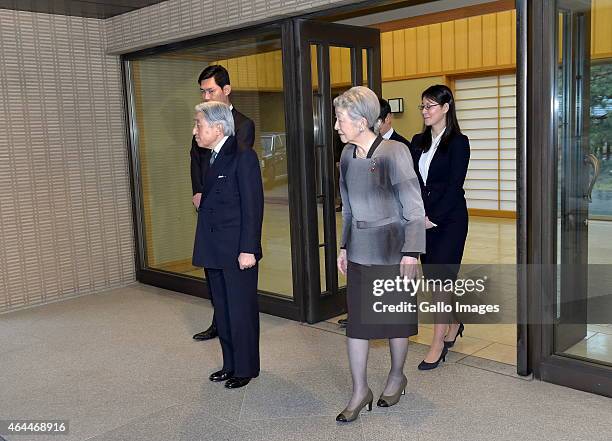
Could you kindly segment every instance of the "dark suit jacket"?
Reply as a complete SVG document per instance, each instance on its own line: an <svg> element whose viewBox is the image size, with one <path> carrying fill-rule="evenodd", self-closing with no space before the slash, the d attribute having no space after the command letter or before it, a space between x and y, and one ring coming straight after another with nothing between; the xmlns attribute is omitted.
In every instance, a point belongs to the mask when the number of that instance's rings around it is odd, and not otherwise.
<svg viewBox="0 0 612 441"><path fill-rule="evenodd" d="M226 140L213 164L209 166L203 182L202 197L199 210L194 247L193 260L194 266L219 269L238 268L237 256L242 252L254 254L257 260L262 258L261 235L263 216L263 188L258 157L253 149L239 149L236 138L232 136Z"/></svg>
<svg viewBox="0 0 612 441"><path fill-rule="evenodd" d="M419 160L423 151L420 147L420 143L422 134L418 134L413 137L411 150L414 165L421 187L423 200L426 214L432 223L439 225L447 224L453 220L467 218L467 209L463 186L466 177L470 155L469 139L464 135L457 135L452 137L445 146L439 145L430 164L428 175L427 185L425 186L419 170Z"/></svg>
<svg viewBox="0 0 612 441"><path fill-rule="evenodd" d="M410 141L409 141L401 135L394 129L393 128L393 132L390 138L392 140L394 140L400 142L404 144L408 147L409 147L410 149L411 145Z"/></svg>
<svg viewBox="0 0 612 441"><path fill-rule="evenodd" d="M191 159L191 174L192 190L193 194L202 193L203 183L203 177L207 172L211 151L212 150L198 147L194 136L192 139L192 144L190 153ZM238 111L233 106L232 113L234 119L235 135L239 149L253 148L255 133L255 127L253 121Z"/></svg>

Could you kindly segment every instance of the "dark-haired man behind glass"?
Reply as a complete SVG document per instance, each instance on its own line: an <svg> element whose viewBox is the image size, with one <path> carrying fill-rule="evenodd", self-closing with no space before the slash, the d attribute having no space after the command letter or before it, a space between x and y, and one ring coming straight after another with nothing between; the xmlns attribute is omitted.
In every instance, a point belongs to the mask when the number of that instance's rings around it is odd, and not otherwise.
<svg viewBox="0 0 612 441"><path fill-rule="evenodd" d="M409 147L411 146L410 142L396 131L394 129L392 126L392 118L391 108L387 100L380 98L379 101L380 105L379 126L379 132L383 139L388 139L397 141L402 143Z"/></svg>
<svg viewBox="0 0 612 441"><path fill-rule="evenodd" d="M230 99L231 89L229 73L222 65L210 65L203 70L198 79L201 94L204 102L213 101L225 103L230 107L234 121L236 142L240 150L254 147L255 129L254 122L232 106ZM191 176L194 206L199 210L203 186L203 178L206 174L210 160L210 150L198 147L194 135L190 152L191 160ZM193 336L194 340L209 340L218 336L214 315L212 323L208 329Z"/></svg>

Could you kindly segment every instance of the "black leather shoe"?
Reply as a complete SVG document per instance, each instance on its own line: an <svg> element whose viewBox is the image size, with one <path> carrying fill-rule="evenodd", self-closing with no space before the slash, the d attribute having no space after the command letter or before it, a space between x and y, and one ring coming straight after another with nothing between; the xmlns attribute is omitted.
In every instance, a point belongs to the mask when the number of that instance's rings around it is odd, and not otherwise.
<svg viewBox="0 0 612 441"><path fill-rule="evenodd" d="M339 318L338 323L341 328L346 328L348 323L348 319L340 319Z"/></svg>
<svg viewBox="0 0 612 441"><path fill-rule="evenodd" d="M225 387L229 389L240 388L247 385L250 381L252 377L233 377L229 379L225 382Z"/></svg>
<svg viewBox="0 0 612 441"><path fill-rule="evenodd" d="M438 360L432 363L427 362L424 360L418 365L418 369L421 370L431 370L437 368L441 361L445 361L446 356L448 352L448 349L445 345Z"/></svg>
<svg viewBox="0 0 612 441"><path fill-rule="evenodd" d="M218 333L215 325L211 323L211 326L206 330L202 332L198 333L193 336L193 339L198 341L214 339L218 336Z"/></svg>
<svg viewBox="0 0 612 441"><path fill-rule="evenodd" d="M444 343L445 347L449 348L449 349L453 347L458 337L459 336L463 337L463 332L465 328L464 324L460 322L459 326L458 331L453 340L451 341L446 341L445 339Z"/></svg>
<svg viewBox="0 0 612 441"><path fill-rule="evenodd" d="M220 371L215 372L210 375L209 378L210 381L217 382L225 381L233 377L233 372L229 371L220 370Z"/></svg>

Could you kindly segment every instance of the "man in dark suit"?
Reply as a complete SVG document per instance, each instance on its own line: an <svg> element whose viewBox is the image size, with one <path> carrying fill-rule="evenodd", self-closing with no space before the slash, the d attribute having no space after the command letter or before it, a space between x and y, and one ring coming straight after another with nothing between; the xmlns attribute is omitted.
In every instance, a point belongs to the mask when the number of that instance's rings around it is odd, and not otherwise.
<svg viewBox="0 0 612 441"><path fill-rule="evenodd" d="M410 148L410 142L396 131L394 129L392 126L392 121L393 117L391 112L391 108L388 102L384 99L380 98L379 100L380 104L380 113L379 118L380 122L379 131L380 135L385 139L389 139L394 140L400 142L404 144Z"/></svg>
<svg viewBox="0 0 612 441"><path fill-rule="evenodd" d="M263 187L257 155L253 149L240 149L234 133L233 119L229 106L218 102L207 102L196 106L196 124L193 131L198 147L209 150L209 166L204 177L194 246L193 265L206 268L216 319L216 325L220 340L223 356L223 368L209 376L210 380L216 382L224 381L227 388L241 388L259 374L259 323L257 289L258 261L262 258L261 235L263 216Z"/></svg>
<svg viewBox="0 0 612 441"><path fill-rule="evenodd" d="M254 143L255 129L253 121L235 109L230 101L231 88L229 74L223 66L217 65L210 65L202 71L198 79L203 101L207 102L212 101L221 102L229 105L234 119L235 135L236 141L240 149L252 148ZM191 176L194 206L199 209L202 193L203 181L208 165L209 151L198 147L194 135L192 139L191 154ZM212 323L208 329L193 336L194 340L208 340L218 336L214 315Z"/></svg>

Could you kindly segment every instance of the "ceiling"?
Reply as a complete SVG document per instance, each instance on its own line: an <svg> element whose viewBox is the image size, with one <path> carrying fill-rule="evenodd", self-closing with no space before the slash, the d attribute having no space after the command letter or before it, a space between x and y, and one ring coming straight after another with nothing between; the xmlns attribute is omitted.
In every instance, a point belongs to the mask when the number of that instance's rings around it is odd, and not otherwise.
<svg viewBox="0 0 612 441"><path fill-rule="evenodd" d="M491 2L493 0L440 0L436 1L426 0L382 0L375 6L367 2L362 2L362 6L347 13L328 16L328 12L320 12L324 20L356 25L366 26L391 20L464 7L468 5ZM148 6L163 2L165 0L0 0L0 9L7 9L103 19L118 15Z"/></svg>
<svg viewBox="0 0 612 441"><path fill-rule="evenodd" d="M413 4L407 5L396 4L394 8L386 11L358 12L353 13L353 17L342 18L341 20L333 20L338 23L359 26L369 26L382 23L389 22L411 17L420 16L469 7L484 4L493 3L495 0L439 0L437 1L418 2L412 1ZM495 3L503 3L499 1Z"/></svg>
<svg viewBox="0 0 612 441"><path fill-rule="evenodd" d="M0 0L0 9L6 9L45 13L76 16L103 19L121 14L155 4L160 3L165 0Z"/></svg>

